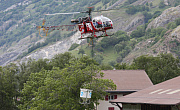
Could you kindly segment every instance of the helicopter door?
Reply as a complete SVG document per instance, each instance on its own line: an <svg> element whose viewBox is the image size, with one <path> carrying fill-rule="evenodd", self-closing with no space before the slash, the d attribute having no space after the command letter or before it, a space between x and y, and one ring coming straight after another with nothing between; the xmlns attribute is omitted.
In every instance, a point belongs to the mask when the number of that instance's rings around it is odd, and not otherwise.
<svg viewBox="0 0 180 110"><path fill-rule="evenodd" d="M96 26L96 22L97 21L93 20L93 25L96 29L97 27Z"/></svg>
<svg viewBox="0 0 180 110"><path fill-rule="evenodd" d="M84 26L82 25L78 25L79 27L79 31L83 33L84 33Z"/></svg>
<svg viewBox="0 0 180 110"><path fill-rule="evenodd" d="M87 32L88 31L92 31L92 27L90 23L86 23Z"/></svg>

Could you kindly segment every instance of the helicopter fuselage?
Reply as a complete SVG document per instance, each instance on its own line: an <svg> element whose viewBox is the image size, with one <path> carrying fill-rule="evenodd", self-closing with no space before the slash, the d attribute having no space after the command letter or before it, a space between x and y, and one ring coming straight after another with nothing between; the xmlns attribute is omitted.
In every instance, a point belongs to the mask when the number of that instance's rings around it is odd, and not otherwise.
<svg viewBox="0 0 180 110"><path fill-rule="evenodd" d="M87 18L82 21L83 22L78 24L79 30L81 33L81 38L83 38L82 35L85 34L92 33L92 37L95 36L93 37L97 37L95 34L95 32L100 32L100 31L104 32L107 37L106 30L113 29L113 25L112 21L108 18L101 15L101 16L96 17L91 20L90 18Z"/></svg>

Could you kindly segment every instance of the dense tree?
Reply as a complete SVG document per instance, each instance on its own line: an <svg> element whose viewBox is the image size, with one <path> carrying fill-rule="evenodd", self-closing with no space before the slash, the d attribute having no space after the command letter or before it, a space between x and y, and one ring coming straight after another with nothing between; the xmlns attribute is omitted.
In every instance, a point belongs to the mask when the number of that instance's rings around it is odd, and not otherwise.
<svg viewBox="0 0 180 110"><path fill-rule="evenodd" d="M153 15L153 18L155 18L161 15L163 13L160 11L155 11Z"/></svg>
<svg viewBox="0 0 180 110"><path fill-rule="evenodd" d="M113 70L113 67L111 65L107 64L102 64L99 66L101 69L102 70Z"/></svg>
<svg viewBox="0 0 180 110"><path fill-rule="evenodd" d="M140 25L142 26L138 26L137 29L132 32L131 35L132 38L136 38L143 37L145 34L145 29L146 29L144 25Z"/></svg>
<svg viewBox="0 0 180 110"><path fill-rule="evenodd" d="M138 11L137 10L135 6L130 6L126 11L126 13L133 15L134 14Z"/></svg>
<svg viewBox="0 0 180 110"><path fill-rule="evenodd" d="M150 7L154 6L153 5L152 1L150 4Z"/></svg>
<svg viewBox="0 0 180 110"><path fill-rule="evenodd" d="M121 63L123 59L122 56L118 56L116 59L117 64L118 63Z"/></svg>
<svg viewBox="0 0 180 110"><path fill-rule="evenodd" d="M148 29L145 36L148 38L158 37L162 38L167 30L166 29L162 27L160 27L156 28Z"/></svg>
<svg viewBox="0 0 180 110"><path fill-rule="evenodd" d="M165 5L163 0L161 0L161 2L159 4L159 8L163 8L167 5Z"/></svg>
<svg viewBox="0 0 180 110"><path fill-rule="evenodd" d="M104 47L103 49L100 43L99 43L95 45L95 50L97 50L99 52L104 52Z"/></svg>
<svg viewBox="0 0 180 110"><path fill-rule="evenodd" d="M103 5L104 5L110 2L110 0L102 0Z"/></svg>
<svg viewBox="0 0 180 110"><path fill-rule="evenodd" d="M18 90L17 77L16 79L17 75L17 66L15 64L11 64L9 65L4 67L0 67L0 109L3 110L16 110L17 108L16 103L17 103L16 99L18 95L19 96Z"/></svg>
<svg viewBox="0 0 180 110"><path fill-rule="evenodd" d="M138 12L149 11L149 7L142 5L138 5L136 6L132 5L127 7L129 8L127 10L126 8L126 13L131 14L132 15L137 13Z"/></svg>
<svg viewBox="0 0 180 110"><path fill-rule="evenodd" d="M79 44L75 43L74 42L68 50L69 51L73 50L79 46Z"/></svg>
<svg viewBox="0 0 180 110"><path fill-rule="evenodd" d="M149 19L150 19L154 16L152 14L147 12L148 11L145 11L143 12L144 18L145 23L148 23Z"/></svg>
<svg viewBox="0 0 180 110"><path fill-rule="evenodd" d="M177 26L180 25L180 18L179 18L175 20L175 22Z"/></svg>
<svg viewBox="0 0 180 110"><path fill-rule="evenodd" d="M116 63L116 61L111 61L107 63L112 66L113 68Z"/></svg>
<svg viewBox="0 0 180 110"><path fill-rule="evenodd" d="M128 5L133 3L137 1L138 0L127 0L124 4L124 5Z"/></svg>
<svg viewBox="0 0 180 110"><path fill-rule="evenodd" d="M23 86L23 85L28 79L31 73L35 73L41 71L41 69L50 70L52 69L52 66L50 62L49 64L50 60L46 59L39 59L38 61L30 59L28 59L28 60L25 64L25 62L19 64L19 71L18 75L17 79L18 77L19 86L19 90L22 90Z"/></svg>
<svg viewBox="0 0 180 110"><path fill-rule="evenodd" d="M70 53L68 52L63 53L65 54L58 54L54 56L51 60L51 65L52 63L53 67L59 67L61 69L65 67L66 65L70 64L71 60L74 60L75 57Z"/></svg>
<svg viewBox="0 0 180 110"><path fill-rule="evenodd" d="M180 18L176 19L175 21L171 22L170 21L167 25L167 29L174 29L178 26L180 25Z"/></svg>
<svg viewBox="0 0 180 110"><path fill-rule="evenodd" d="M78 54L83 54L81 55L85 54L85 52L82 48L80 48Z"/></svg>
<svg viewBox="0 0 180 110"><path fill-rule="evenodd" d="M102 52L105 51L103 50L110 47L114 47L115 51L119 52L121 50L124 48L124 43L125 41L129 41L130 40L130 36L128 36L126 32L122 31L118 31L114 34L115 35L109 38L107 37L108 38L103 38L100 42L99 41L97 45L96 43L95 50L99 50L97 51ZM123 46L121 49L120 45ZM118 45L115 47L113 46ZM120 46L120 50L119 48Z"/></svg>
<svg viewBox="0 0 180 110"><path fill-rule="evenodd" d="M129 65L125 63L119 64L121 63L117 63L116 65L115 63L115 67L114 65L115 69L120 70L124 70L127 69L125 70L129 69Z"/></svg>
<svg viewBox="0 0 180 110"><path fill-rule="evenodd" d="M23 104L19 107L22 109L30 108L31 109L62 109L69 110L76 109L81 110L85 109L85 106L80 104L79 101L80 88L85 88L93 90L91 101L90 105L88 105L88 108L94 108L94 103L98 101L100 99L104 99L104 95L106 94L105 90L109 88L114 89L115 89L115 86L111 80L105 80L97 78L96 79L97 73L101 72L100 71L97 65L94 65L93 61L87 57L83 57L83 58L71 61L69 65L64 65L66 66L62 69L54 67L53 69L48 71L43 69L40 72L31 74L29 80L25 83L24 88L21 93L22 93L23 97ZM101 74L100 73L101 77L103 76L102 72Z"/></svg>
<svg viewBox="0 0 180 110"><path fill-rule="evenodd" d="M175 29L177 26L175 22L169 22L167 25L167 29Z"/></svg>
<svg viewBox="0 0 180 110"><path fill-rule="evenodd" d="M178 58L175 58L171 55L173 54L161 54L156 57L144 55L139 57L134 60L132 66L137 68L138 69L144 69L154 84L156 84L164 81L175 77L180 75L179 60Z"/></svg>
<svg viewBox="0 0 180 110"><path fill-rule="evenodd" d="M180 67L179 62L180 62L178 58L175 58L171 55L173 54L165 54L161 53L156 57L146 55L142 55L142 56L136 58L131 65L129 65L125 63L119 64L121 63L116 64L115 67L117 69L140 69L145 70L148 75L153 83L156 84L167 80L175 77L180 75Z"/></svg>
<svg viewBox="0 0 180 110"><path fill-rule="evenodd" d="M120 43L121 44L117 44L114 46L114 50L118 53L124 49L124 46Z"/></svg>
<svg viewBox="0 0 180 110"><path fill-rule="evenodd" d="M95 60L100 64L101 64L104 58L102 57L104 56L97 54L99 55L95 55L94 60Z"/></svg>

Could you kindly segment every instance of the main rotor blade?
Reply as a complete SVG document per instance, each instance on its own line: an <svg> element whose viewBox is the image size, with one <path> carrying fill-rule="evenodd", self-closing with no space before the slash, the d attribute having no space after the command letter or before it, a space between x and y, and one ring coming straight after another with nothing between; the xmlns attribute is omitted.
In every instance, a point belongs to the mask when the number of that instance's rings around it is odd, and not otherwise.
<svg viewBox="0 0 180 110"><path fill-rule="evenodd" d="M96 12L107 11L116 10L120 10L118 9L109 9L107 10L101 10L93 11L91 12Z"/></svg>
<svg viewBox="0 0 180 110"><path fill-rule="evenodd" d="M44 14L47 15L51 15L49 16L54 15L61 15L65 14L63 15L72 14L77 14L82 12L71 12L69 13L60 13L48 14Z"/></svg>
<svg viewBox="0 0 180 110"><path fill-rule="evenodd" d="M89 11L75 12L64 13L60 13L48 14L44 14L49 16L56 15L65 15L72 14L85 13L98 12L105 11L118 10L120 9L116 9L102 10L92 11L90 7Z"/></svg>

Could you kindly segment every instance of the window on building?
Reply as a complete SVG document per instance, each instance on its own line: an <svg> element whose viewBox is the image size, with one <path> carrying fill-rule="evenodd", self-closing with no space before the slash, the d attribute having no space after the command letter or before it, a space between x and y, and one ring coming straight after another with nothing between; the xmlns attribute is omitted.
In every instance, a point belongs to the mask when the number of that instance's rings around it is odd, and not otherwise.
<svg viewBox="0 0 180 110"><path fill-rule="evenodd" d="M106 95L105 97L105 101L107 101L117 99L117 95Z"/></svg>
<svg viewBox="0 0 180 110"><path fill-rule="evenodd" d="M117 95L114 95L114 99L117 99Z"/></svg>
<svg viewBox="0 0 180 110"><path fill-rule="evenodd" d="M109 97L108 99L108 95L105 96L105 101L108 101Z"/></svg>
<svg viewBox="0 0 180 110"><path fill-rule="evenodd" d="M114 107L108 107L108 110L114 110Z"/></svg>

